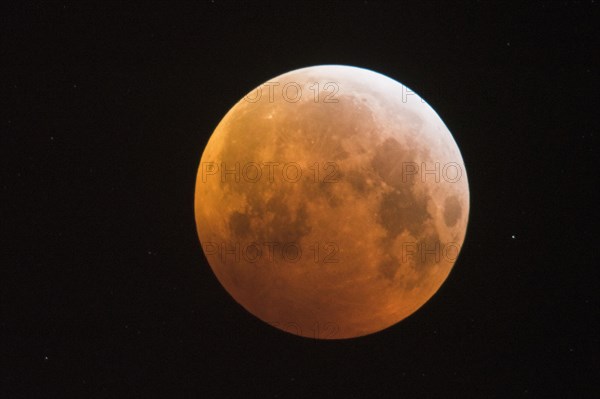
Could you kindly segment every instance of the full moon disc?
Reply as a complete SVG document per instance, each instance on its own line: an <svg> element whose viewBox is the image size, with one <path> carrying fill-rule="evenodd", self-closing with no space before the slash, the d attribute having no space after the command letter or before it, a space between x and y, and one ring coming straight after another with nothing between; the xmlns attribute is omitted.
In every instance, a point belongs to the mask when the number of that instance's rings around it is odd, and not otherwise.
<svg viewBox="0 0 600 399"><path fill-rule="evenodd" d="M195 193L195 214L198 236L207 259L218 280L234 299L251 313L268 324L293 334L320 339L358 338L390 327L415 312L433 296L447 278L457 258L466 233L469 210L469 189L465 167L458 147L450 132L438 115L421 97L397 81L370 70L340 65L322 65L295 70L271 79L250 92L232 107L215 129L203 152L198 170Z"/></svg>

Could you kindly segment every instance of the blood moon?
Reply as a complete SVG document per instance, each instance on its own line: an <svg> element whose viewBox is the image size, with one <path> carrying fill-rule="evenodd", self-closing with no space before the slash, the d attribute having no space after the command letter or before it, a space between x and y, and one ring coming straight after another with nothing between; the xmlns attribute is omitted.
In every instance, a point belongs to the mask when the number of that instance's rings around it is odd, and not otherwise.
<svg viewBox="0 0 600 399"><path fill-rule="evenodd" d="M417 95L398 82L376 72L351 66L323 65L295 70L274 78L249 93L231 108L215 129L204 150L198 171L195 195L195 213L198 236L209 263L219 281L235 300L251 313L267 323L296 335L324 339L352 338L373 333L393 325L413 313L432 297L449 275L465 238L469 209L469 187L463 161L458 147L447 127L433 109Z"/></svg>

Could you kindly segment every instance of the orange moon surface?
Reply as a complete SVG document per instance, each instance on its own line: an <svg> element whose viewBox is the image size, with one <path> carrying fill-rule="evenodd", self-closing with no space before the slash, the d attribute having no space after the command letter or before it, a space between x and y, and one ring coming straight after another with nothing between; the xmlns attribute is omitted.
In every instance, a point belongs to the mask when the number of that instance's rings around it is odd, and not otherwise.
<svg viewBox="0 0 600 399"><path fill-rule="evenodd" d="M450 132L438 115L422 98L397 81L367 69L340 65L322 65L295 70L273 78L251 91L232 107L215 129L202 154L195 187L195 218L201 246L216 277L231 296L249 312L270 325L293 334L318 339L339 339L359 337L386 329L412 314L433 296L449 275L465 238L469 211L469 189L465 167L459 149Z"/></svg>

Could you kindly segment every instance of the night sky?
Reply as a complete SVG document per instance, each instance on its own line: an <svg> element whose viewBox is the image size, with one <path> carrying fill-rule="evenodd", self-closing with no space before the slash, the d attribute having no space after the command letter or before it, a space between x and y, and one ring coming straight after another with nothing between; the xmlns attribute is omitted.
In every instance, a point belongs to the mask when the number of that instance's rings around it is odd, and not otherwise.
<svg viewBox="0 0 600 399"><path fill-rule="evenodd" d="M302 5L217 0L193 3L160 2L152 5L125 7L119 2L13 2L1 8L1 122L0 397L242 397L454 397L589 397L600 388L597 277L597 162L599 70L593 55L600 50L600 15L597 1L523 2L518 10L487 1L450 6L445 2L307 2ZM458 262L439 292L415 314L389 329L357 340L319 341L286 334L260 321L238 305L220 285L209 266L197 238L193 205L196 173L205 143L223 115L248 91L271 78L293 69L320 64L346 64L371 69L396 79L424 97L445 122L462 151L472 193L469 226Z"/></svg>

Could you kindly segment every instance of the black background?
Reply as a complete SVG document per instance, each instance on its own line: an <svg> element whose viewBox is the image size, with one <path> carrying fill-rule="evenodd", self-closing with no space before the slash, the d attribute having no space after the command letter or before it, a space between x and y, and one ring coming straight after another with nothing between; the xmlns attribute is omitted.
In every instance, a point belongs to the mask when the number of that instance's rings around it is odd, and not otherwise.
<svg viewBox="0 0 600 399"><path fill-rule="evenodd" d="M1 397L253 397L384 397L543 397L553 393L588 398L598 387L598 304L593 256L597 255L596 190L598 63L591 60L599 48L599 12L595 2L523 2L520 9L505 8L499 3L473 2L458 6L440 2L309 2L303 5L214 1L194 3L162 3L127 7L113 1L92 6L81 2L39 3L12 2L1 12L2 42L1 194L2 198L1 335ZM445 121L461 149L469 177L472 203L467 237L454 271L435 297L410 318L380 333L353 340L317 341L279 332L250 315L224 291L208 266L197 239L193 209L195 178L202 150L214 128L230 107L252 88L279 74L302 67L328 63L356 65L386 74L421 94Z"/></svg>

